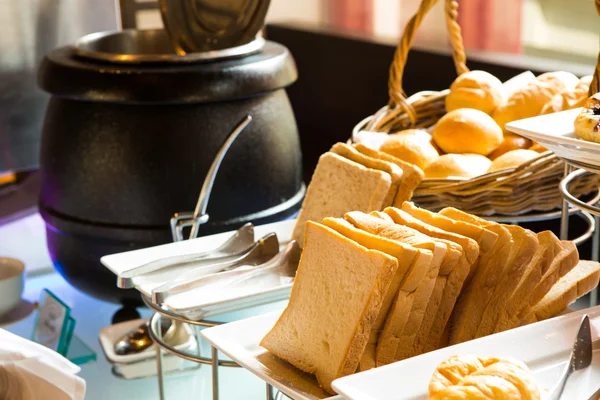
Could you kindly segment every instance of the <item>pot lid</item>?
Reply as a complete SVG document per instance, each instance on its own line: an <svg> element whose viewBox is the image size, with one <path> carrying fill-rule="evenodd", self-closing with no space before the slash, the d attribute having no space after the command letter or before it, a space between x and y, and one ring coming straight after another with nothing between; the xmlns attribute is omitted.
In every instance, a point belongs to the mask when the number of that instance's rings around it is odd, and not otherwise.
<svg viewBox="0 0 600 400"><path fill-rule="evenodd" d="M219 50L243 45L252 41L263 25L270 2L270 0L160 0L160 7L163 23L168 32L176 52L181 55L192 53Z"/></svg>

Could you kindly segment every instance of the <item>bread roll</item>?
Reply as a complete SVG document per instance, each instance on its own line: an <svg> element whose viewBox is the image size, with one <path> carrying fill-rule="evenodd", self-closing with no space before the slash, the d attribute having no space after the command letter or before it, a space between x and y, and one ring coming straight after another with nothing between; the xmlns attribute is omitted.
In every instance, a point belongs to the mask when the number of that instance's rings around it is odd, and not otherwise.
<svg viewBox="0 0 600 400"><path fill-rule="evenodd" d="M401 136L403 137L412 136L423 139L428 141L432 141L432 137L431 134L424 129L408 129L397 132L396 132L388 136Z"/></svg>
<svg viewBox="0 0 600 400"><path fill-rule="evenodd" d="M543 153L549 150L537 142L534 141L532 146L528 149L535 151L539 153Z"/></svg>
<svg viewBox="0 0 600 400"><path fill-rule="evenodd" d="M575 119L574 124L575 134L579 137L585 140L600 143L600 93L596 93L587 100L584 107L579 115Z"/></svg>
<svg viewBox="0 0 600 400"><path fill-rule="evenodd" d="M426 178L437 178L462 177L471 178L486 173L492 162L487 157L476 154L446 154L441 156L424 170Z"/></svg>
<svg viewBox="0 0 600 400"><path fill-rule="evenodd" d="M510 98L515 92L520 90L525 87L532 82L537 80L535 76L531 71L526 71L517 75L503 83L504 94L506 99Z"/></svg>
<svg viewBox="0 0 600 400"><path fill-rule="evenodd" d="M447 153L471 153L487 155L499 147L503 140L502 130L500 128L489 115L481 111L473 109L458 109L448 113L439 120L433 133L434 140L441 149Z"/></svg>
<svg viewBox="0 0 600 400"><path fill-rule="evenodd" d="M448 112L462 108L473 108L489 114L502 104L504 99L502 83L498 78L484 71L476 70L472 70L461 75L450 85L450 91L445 100L446 109Z"/></svg>
<svg viewBox="0 0 600 400"><path fill-rule="evenodd" d="M515 134L505 134L503 141L499 147L487 156L489 159L494 160L500 156L510 151L518 149L528 149L534 144L531 140L520 136Z"/></svg>
<svg viewBox="0 0 600 400"><path fill-rule="evenodd" d="M539 115L543 106L551 100L556 94L575 87L579 81L577 77L571 73L558 71L542 74L535 80L520 90L518 90L509 98L505 104L497 108L493 115L494 119L503 130L506 123Z"/></svg>
<svg viewBox="0 0 600 400"><path fill-rule="evenodd" d="M589 86L590 86L592 79L592 75L581 78L576 86L570 90L568 89L554 96L542 109L541 114L546 114L568 110L580 107L583 107L588 97Z"/></svg>
<svg viewBox="0 0 600 400"><path fill-rule="evenodd" d="M532 150L522 149L516 149L518 150L513 150L506 153L494 160L489 168L488 172L492 172L503 169L515 167L520 165L525 162L535 158L539 156L540 154Z"/></svg>
<svg viewBox="0 0 600 400"><path fill-rule="evenodd" d="M401 134L392 134L388 139L380 148L380 151L384 152L400 159L401 160L411 163L423 169L433 161L439 157L439 154L428 140L422 136Z"/></svg>

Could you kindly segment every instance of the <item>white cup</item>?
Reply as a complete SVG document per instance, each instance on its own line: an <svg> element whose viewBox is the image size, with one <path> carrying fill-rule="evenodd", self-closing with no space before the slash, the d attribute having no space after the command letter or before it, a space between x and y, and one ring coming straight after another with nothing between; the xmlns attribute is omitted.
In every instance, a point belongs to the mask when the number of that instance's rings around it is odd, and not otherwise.
<svg viewBox="0 0 600 400"><path fill-rule="evenodd" d="M20 303L24 287L25 266L24 263L16 259L5 257L0 257L0 317L3 316L15 308Z"/></svg>

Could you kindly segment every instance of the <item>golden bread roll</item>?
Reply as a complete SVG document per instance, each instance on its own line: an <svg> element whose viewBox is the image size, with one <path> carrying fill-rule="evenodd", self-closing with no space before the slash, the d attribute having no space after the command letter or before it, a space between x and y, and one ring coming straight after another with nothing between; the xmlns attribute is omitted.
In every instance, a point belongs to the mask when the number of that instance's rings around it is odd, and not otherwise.
<svg viewBox="0 0 600 400"><path fill-rule="evenodd" d="M496 109L492 116L497 123L503 130L506 123L539 115L544 105L550 101L555 95L567 90L573 89L579 81L577 77L571 73L559 71L542 74L533 81L523 88L513 93L504 104Z"/></svg>
<svg viewBox="0 0 600 400"><path fill-rule="evenodd" d="M498 148L488 155L488 159L494 160L500 156L512 150L521 149L528 149L534 144L531 140L515 134L510 133L504 135L503 141Z"/></svg>
<svg viewBox="0 0 600 400"><path fill-rule="evenodd" d="M492 163L487 157L477 154L446 154L441 156L433 162L424 170L425 178L437 178L460 177L472 178L486 173Z"/></svg>
<svg viewBox="0 0 600 400"><path fill-rule="evenodd" d="M520 165L523 163L539 156L540 155L536 151L525 149L518 149L507 152L494 160L489 168L488 172L492 172L503 169L515 167Z"/></svg>
<svg viewBox="0 0 600 400"><path fill-rule="evenodd" d="M433 132L433 138L436 144L446 153L471 153L487 155L499 147L503 140L502 130L489 115L479 110L465 108L452 111L448 113L439 120Z"/></svg>
<svg viewBox="0 0 600 400"><path fill-rule="evenodd" d="M489 357L480 357L469 355L459 356L455 355L442 362L435 371L429 385L429 400L514 400L541 400L540 390L531 372L524 363L516 359Z"/></svg>
<svg viewBox="0 0 600 400"><path fill-rule="evenodd" d="M600 143L600 93L596 93L587 100L580 114L575 119L574 124L575 134L579 137L585 140Z"/></svg>
<svg viewBox="0 0 600 400"><path fill-rule="evenodd" d="M450 91L445 100L445 104L447 112L462 108L472 108L490 114L499 106L503 103L504 98L502 82L494 76L484 71L476 70L472 70L461 75L450 85Z"/></svg>
<svg viewBox="0 0 600 400"><path fill-rule="evenodd" d="M401 134L391 134L387 140L382 145L379 150L406 162L413 164L423 169L428 165L439 157L437 150L432 145L428 139L422 136Z"/></svg>
<svg viewBox="0 0 600 400"><path fill-rule="evenodd" d="M506 99L510 98L515 92L520 90L525 87L532 82L537 80L535 76L531 71L526 71L517 75L503 83L504 93L506 97L504 98Z"/></svg>
<svg viewBox="0 0 600 400"><path fill-rule="evenodd" d="M532 146L528 149L535 151L539 153L543 153L549 150L537 142L534 142Z"/></svg>
<svg viewBox="0 0 600 400"><path fill-rule="evenodd" d="M578 83L574 88L566 90L554 96L542 109L540 114L546 114L568 110L581 107L583 106L588 98L589 87L592 80L592 75L581 78Z"/></svg>
<svg viewBox="0 0 600 400"><path fill-rule="evenodd" d="M410 136L414 136L431 142L432 138L431 134L424 129L407 129L405 130L399 131L392 134L389 136L403 136L401 137Z"/></svg>

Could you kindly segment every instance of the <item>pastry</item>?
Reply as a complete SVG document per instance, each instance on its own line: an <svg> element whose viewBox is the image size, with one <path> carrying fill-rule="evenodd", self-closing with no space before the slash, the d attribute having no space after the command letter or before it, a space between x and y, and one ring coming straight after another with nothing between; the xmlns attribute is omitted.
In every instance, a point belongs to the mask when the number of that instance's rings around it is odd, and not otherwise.
<svg viewBox="0 0 600 400"><path fill-rule="evenodd" d="M429 400L507 400L512 399L517 400L541 400L540 390L531 372L524 363L516 359L489 357L481 357L470 355L459 356L455 355L442 362L434 373L429 386Z"/></svg>
<svg viewBox="0 0 600 400"><path fill-rule="evenodd" d="M575 118L574 126L575 134L582 139L593 142L600 143L600 93L596 93L587 100L583 109L579 115Z"/></svg>
<svg viewBox="0 0 600 400"><path fill-rule="evenodd" d="M472 108L490 114L499 106L503 103L504 97L503 90L503 86L500 80L494 76L484 71L474 70L462 74L454 81L450 87L450 91L445 100L445 104L447 112L462 108Z"/></svg>
<svg viewBox="0 0 600 400"><path fill-rule="evenodd" d="M499 147L503 140L502 130L488 114L478 110L465 108L452 111L448 113L439 120L433 132L433 139L442 150L446 153L471 153L487 155Z"/></svg>

